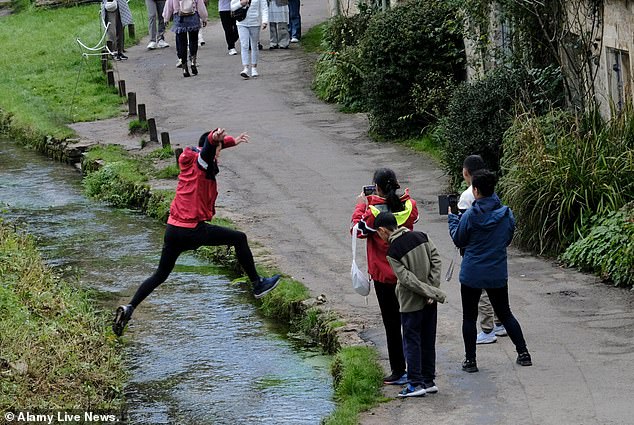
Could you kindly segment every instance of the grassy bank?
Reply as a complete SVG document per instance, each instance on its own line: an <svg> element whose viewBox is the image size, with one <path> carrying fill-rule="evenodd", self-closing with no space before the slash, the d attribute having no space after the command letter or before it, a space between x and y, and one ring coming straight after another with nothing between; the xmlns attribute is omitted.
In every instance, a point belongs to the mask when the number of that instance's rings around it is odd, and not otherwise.
<svg viewBox="0 0 634 425"><path fill-rule="evenodd" d="M2 18L0 28L0 93L0 109L12 116L11 134L33 139L49 135L59 139L72 136L72 131L67 127L69 123L107 118L119 114L122 101L114 88L107 87L98 56L82 57L82 51L76 41L77 37L89 47L95 46L101 38L102 27L99 15L100 5L95 3L74 7L51 9L37 9L25 6L21 12ZM129 4L135 21L136 37L147 35L147 15L144 2L140 0L131 0ZM129 38L126 33L126 44L130 45L137 41Z"/></svg>
<svg viewBox="0 0 634 425"><path fill-rule="evenodd" d="M117 342L106 333L108 315L95 309L92 294L58 278L43 262L31 238L16 231L10 226L0 221L0 318L0 411L15 411L21 409L99 409L119 411L123 404L122 390L125 378L122 372L121 360L115 350Z"/></svg>

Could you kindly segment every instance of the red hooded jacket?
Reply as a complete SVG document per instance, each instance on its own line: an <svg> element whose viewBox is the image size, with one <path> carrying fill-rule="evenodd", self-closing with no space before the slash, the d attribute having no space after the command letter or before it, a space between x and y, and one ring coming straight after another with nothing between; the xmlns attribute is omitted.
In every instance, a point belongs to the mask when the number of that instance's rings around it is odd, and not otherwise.
<svg viewBox="0 0 634 425"><path fill-rule="evenodd" d="M397 284L397 279L390 266L386 258L389 245L380 238L374 228L374 219L381 212L389 210L386 204L386 200L376 195L370 195L368 198L368 205L361 203L357 204L353 213L351 227L358 223L358 227L357 238L367 238L367 253L368 271L372 280L392 284ZM411 199L409 195L409 190L406 188L404 193L400 198L405 208L401 211L393 213L399 226L404 226L413 231L413 225L419 220L418 211L415 200Z"/></svg>
<svg viewBox="0 0 634 425"><path fill-rule="evenodd" d="M170 213L167 223L178 227L195 228L199 222L211 220L215 213L215 203L218 193L216 180L207 177L207 170L201 165L207 163L202 160L200 151L187 147L180 156L178 161L180 169L175 197L170 207ZM230 136L225 136L222 149L235 146L235 139Z"/></svg>

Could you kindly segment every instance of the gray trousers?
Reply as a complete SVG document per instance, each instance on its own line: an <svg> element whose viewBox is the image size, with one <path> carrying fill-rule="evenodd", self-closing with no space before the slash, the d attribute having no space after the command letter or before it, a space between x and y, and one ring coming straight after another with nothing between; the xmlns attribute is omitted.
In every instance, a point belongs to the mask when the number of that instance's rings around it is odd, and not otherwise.
<svg viewBox="0 0 634 425"><path fill-rule="evenodd" d="M269 22L270 34L270 46L278 46L282 48L288 47L290 43L290 36L287 22Z"/></svg>
<svg viewBox="0 0 634 425"><path fill-rule="evenodd" d="M148 16L148 26L149 30L150 40L156 42L161 39L164 39L165 27L165 23L162 15L164 6L165 4L165 0L145 0ZM158 20L158 26L156 25Z"/></svg>
<svg viewBox="0 0 634 425"><path fill-rule="evenodd" d="M113 50L120 53L124 51L124 31L118 9L112 12L106 11L105 14L105 24L110 23L107 34L107 40L112 44Z"/></svg>
<svg viewBox="0 0 634 425"><path fill-rule="evenodd" d="M495 314L487 293L484 289L479 301L478 307L478 311L480 318L480 324L481 328L485 333L489 333L493 330L496 323L500 323L500 321Z"/></svg>

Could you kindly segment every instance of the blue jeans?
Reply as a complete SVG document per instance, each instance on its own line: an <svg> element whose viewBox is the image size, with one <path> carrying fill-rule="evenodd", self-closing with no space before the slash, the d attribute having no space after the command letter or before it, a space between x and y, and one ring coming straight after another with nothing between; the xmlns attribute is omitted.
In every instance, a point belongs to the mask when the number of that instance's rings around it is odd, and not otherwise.
<svg viewBox="0 0 634 425"><path fill-rule="evenodd" d="M291 38L301 39L301 25L300 4L300 0L288 0L289 12L289 18L290 22L289 26L289 30Z"/></svg>
<svg viewBox="0 0 634 425"><path fill-rule="evenodd" d="M408 382L414 386L424 383L430 383L434 381L435 377L435 364L436 354L435 349L437 322L437 302L432 304L428 304L421 310L413 312L401 313L401 319L403 330L403 342L407 364Z"/></svg>
<svg viewBox="0 0 634 425"><path fill-rule="evenodd" d="M476 343L477 333L476 324L478 313L478 305L482 290L481 288L471 288L461 283L461 293L463 313L463 319L462 330L465 349L465 355L467 359L476 359ZM525 342L520 324L513 315L510 309L508 293L508 285L500 288L485 288L495 313L506 329L511 340L514 344L518 353L527 351Z"/></svg>

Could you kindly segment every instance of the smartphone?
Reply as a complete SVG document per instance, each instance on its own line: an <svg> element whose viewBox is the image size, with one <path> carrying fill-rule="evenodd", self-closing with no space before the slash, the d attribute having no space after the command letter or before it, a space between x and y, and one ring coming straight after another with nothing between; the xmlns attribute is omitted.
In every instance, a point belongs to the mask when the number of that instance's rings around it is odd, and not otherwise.
<svg viewBox="0 0 634 425"><path fill-rule="evenodd" d="M456 195L449 195L448 198L448 205L451 210L452 214L457 214L459 213L458 206L458 196Z"/></svg>
<svg viewBox="0 0 634 425"><path fill-rule="evenodd" d="M369 196L370 195L375 194L376 190L376 185L366 185L364 186L363 187L363 193L365 196Z"/></svg>

